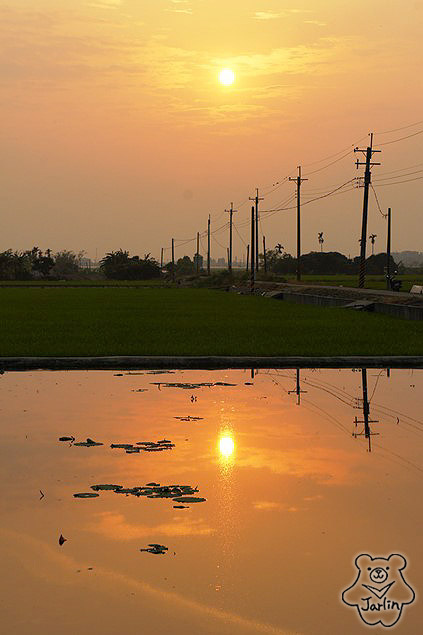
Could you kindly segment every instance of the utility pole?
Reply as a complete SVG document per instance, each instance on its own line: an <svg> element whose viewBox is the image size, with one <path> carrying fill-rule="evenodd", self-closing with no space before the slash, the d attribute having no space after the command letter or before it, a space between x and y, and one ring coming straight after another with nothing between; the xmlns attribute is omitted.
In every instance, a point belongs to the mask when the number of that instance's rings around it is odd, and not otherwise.
<svg viewBox="0 0 423 635"><path fill-rule="evenodd" d="M296 388L293 390L288 391L288 394L295 393L297 396L297 404L299 407L300 403L300 397L302 393L307 393L307 391L301 390L300 379L300 370L298 367L296 370Z"/></svg>
<svg viewBox="0 0 423 635"><path fill-rule="evenodd" d="M230 274L232 271L232 261L233 251L232 247L233 243L233 214L237 212L239 210L234 210L233 207L233 202L231 202L229 210L225 210L225 212L229 213L230 217L230 225L229 246L229 250L228 267Z"/></svg>
<svg viewBox="0 0 423 635"><path fill-rule="evenodd" d="M254 290L255 274L255 225L255 221L254 206L252 206L251 211L251 246L250 250L251 254L251 265L250 288L252 294Z"/></svg>
<svg viewBox="0 0 423 635"><path fill-rule="evenodd" d="M301 166L298 166L298 176L294 178L290 177L289 178L290 181L295 181L297 185L297 281L301 281L301 265L300 261L301 257L301 201L300 196L301 186L302 182L309 179L303 179L301 175Z"/></svg>
<svg viewBox="0 0 423 635"><path fill-rule="evenodd" d="M161 264L160 266L162 270L163 267L163 258L164 250L162 246L161 251Z"/></svg>
<svg viewBox="0 0 423 635"><path fill-rule="evenodd" d="M210 276L210 228L211 222L210 215L209 213L208 222L208 243L207 262L207 275Z"/></svg>
<svg viewBox="0 0 423 635"><path fill-rule="evenodd" d="M373 133L370 134L370 145L365 149L354 148L354 152L360 152L366 155L366 162L361 162L357 159L356 164L357 170L360 165L365 165L364 182L363 213L362 211L362 226L360 248L359 284L358 284L359 288L364 288L365 281L366 255L366 244L367 228L368 210L369 188L371 181L371 167L375 165L380 165L380 163L372 162L372 157L374 153L382 151L378 150L373 150Z"/></svg>
<svg viewBox="0 0 423 635"><path fill-rule="evenodd" d="M196 263L196 274L199 275L199 244L200 240L199 237L200 235L198 231L197 233L197 244Z"/></svg>
<svg viewBox="0 0 423 635"><path fill-rule="evenodd" d="M255 201L255 263L256 271L260 270L259 269L258 246L258 219L259 221L258 209L259 201L264 200L264 198L259 196L259 190L260 189L256 188L256 197L249 197L249 200Z"/></svg>
<svg viewBox="0 0 423 635"><path fill-rule="evenodd" d="M246 270L248 273L249 265L249 254L250 246L248 243L247 248L246 265Z"/></svg>
<svg viewBox="0 0 423 635"><path fill-rule="evenodd" d="M391 273L390 269L391 247L391 208L388 208L388 214L387 219L388 223L387 234L387 254L386 275L386 279L387 289L390 290L391 286L390 279Z"/></svg>
<svg viewBox="0 0 423 635"><path fill-rule="evenodd" d="M172 280L175 281L175 265L174 248L174 238L172 238Z"/></svg>
<svg viewBox="0 0 423 635"><path fill-rule="evenodd" d="M264 272L267 273L267 265L266 248L266 244L265 237L263 234L263 248L264 266Z"/></svg>

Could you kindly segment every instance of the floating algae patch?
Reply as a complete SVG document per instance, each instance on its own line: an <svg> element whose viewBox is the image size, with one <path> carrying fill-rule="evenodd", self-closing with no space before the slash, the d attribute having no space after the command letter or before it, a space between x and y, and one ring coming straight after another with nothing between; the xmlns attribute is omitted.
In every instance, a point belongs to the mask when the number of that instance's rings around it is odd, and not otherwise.
<svg viewBox="0 0 423 635"><path fill-rule="evenodd" d="M110 490L114 491L122 488L122 486L121 485L109 484L95 484L97 485L92 485L91 488L95 491L105 491Z"/></svg>
<svg viewBox="0 0 423 635"><path fill-rule="evenodd" d="M73 443L75 440L76 439L72 436L63 436L58 439L58 440L62 442L69 442Z"/></svg>
<svg viewBox="0 0 423 635"><path fill-rule="evenodd" d="M204 502L208 499L201 497L181 496L182 497L177 497L173 499L175 502L186 503L195 503Z"/></svg>
<svg viewBox="0 0 423 635"><path fill-rule="evenodd" d="M136 453L140 453L141 451L150 452L158 452L172 449L175 445L171 441L166 439L163 439L155 442L149 441L137 442L136 445L132 444L122 443L114 443L109 446L113 449L123 449L129 454Z"/></svg>
<svg viewBox="0 0 423 635"><path fill-rule="evenodd" d="M150 544L149 544L147 548L141 548L140 551L142 552L146 552L151 553L157 555L164 555L168 551L168 547L159 544L154 543Z"/></svg>
<svg viewBox="0 0 423 635"><path fill-rule="evenodd" d="M88 498L92 498L99 497L99 495L98 493L90 492L87 492L83 493L76 493L72 495L76 498L84 498L84 499Z"/></svg>
<svg viewBox="0 0 423 635"><path fill-rule="evenodd" d="M184 417L180 416L175 416L174 418L180 421L197 421L205 419L202 417L198 417L189 415Z"/></svg>
<svg viewBox="0 0 423 635"><path fill-rule="evenodd" d="M100 446L104 445L103 443L99 442L97 442L89 438L87 438L87 440L83 442L81 442L73 443L74 446L92 447L96 446Z"/></svg>

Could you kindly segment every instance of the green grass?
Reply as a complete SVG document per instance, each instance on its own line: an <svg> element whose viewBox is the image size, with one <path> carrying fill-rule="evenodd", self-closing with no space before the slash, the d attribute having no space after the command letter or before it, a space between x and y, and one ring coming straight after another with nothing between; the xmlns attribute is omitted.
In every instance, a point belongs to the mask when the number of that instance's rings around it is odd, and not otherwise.
<svg viewBox="0 0 423 635"><path fill-rule="evenodd" d="M86 279L64 280L53 281L51 280L14 280L0 281L0 287L75 287L129 287L148 287L165 286L165 281L161 278L157 279L147 280L121 280L99 279L94 280Z"/></svg>
<svg viewBox="0 0 423 635"><path fill-rule="evenodd" d="M423 323L405 321L377 314L358 313L341 309L296 305L257 296L252 297L201 289L41 289L1 288L0 293L0 356L89 356L112 355L326 355L368 355L423 354Z"/></svg>
<svg viewBox="0 0 423 635"><path fill-rule="evenodd" d="M302 281L309 284L333 286L358 287L358 275L302 275ZM411 288L414 284L423 285L423 275L406 275L398 275L395 279L402 281L402 286L401 291L409 292ZM367 275L365 288L370 289L386 289L386 280L384 276L380 275ZM287 275L285 277L288 282L296 282L295 275Z"/></svg>

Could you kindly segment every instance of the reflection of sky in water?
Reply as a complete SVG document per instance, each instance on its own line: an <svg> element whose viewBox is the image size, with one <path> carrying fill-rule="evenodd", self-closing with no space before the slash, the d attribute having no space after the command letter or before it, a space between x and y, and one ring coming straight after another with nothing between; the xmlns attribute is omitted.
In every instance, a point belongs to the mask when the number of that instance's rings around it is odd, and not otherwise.
<svg viewBox="0 0 423 635"><path fill-rule="evenodd" d="M297 407L297 379L295 370L259 371L252 386L249 371L183 372L156 377L148 374L115 376L107 372L43 373L7 373L0 378L1 404L0 449L1 528L0 559L8 575L0 578L5 632L21 635L91 633L114 634L124 629L127 634L144 633L275 633L357 633L357 621L338 601L339 592L352 580L352 558L360 551L386 555L395 550L408 556L413 587L423 589L421 531L422 436L421 395L423 373L419 371L368 371L368 397L372 432L372 454L364 436L353 437L355 417L363 419L361 372L301 370L301 405ZM72 493L88 491L94 483L115 483L129 487L150 482L196 485L207 501L176 510L170 502L104 492L93 500L75 500ZM110 444L165 439L175 442L173 451L136 455L110 449ZM156 380L176 382L231 382L238 386L205 387L189 390L153 386ZM80 440L90 437L105 443L102 447L80 448L57 442L59 436L71 434ZM411 607L397 633L418 633L420 607ZM138 551L152 541L169 546L168 556L156 556ZM68 539L62 548L57 545L60 532ZM189 415L203 418L197 421L179 421Z"/></svg>

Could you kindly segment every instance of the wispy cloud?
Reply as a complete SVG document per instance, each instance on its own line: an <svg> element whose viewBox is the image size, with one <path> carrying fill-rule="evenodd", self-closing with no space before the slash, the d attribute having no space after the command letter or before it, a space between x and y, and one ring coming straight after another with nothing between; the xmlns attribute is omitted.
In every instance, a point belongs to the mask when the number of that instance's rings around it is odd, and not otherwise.
<svg viewBox="0 0 423 635"><path fill-rule="evenodd" d="M114 9L119 8L122 4L122 0L96 0L93 2L88 3L89 8L90 7L104 9Z"/></svg>
<svg viewBox="0 0 423 635"><path fill-rule="evenodd" d="M281 13L279 13L271 11L260 11L255 13L253 17L255 18L253 19L262 20L271 20L278 19L282 17L287 14Z"/></svg>

